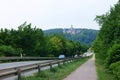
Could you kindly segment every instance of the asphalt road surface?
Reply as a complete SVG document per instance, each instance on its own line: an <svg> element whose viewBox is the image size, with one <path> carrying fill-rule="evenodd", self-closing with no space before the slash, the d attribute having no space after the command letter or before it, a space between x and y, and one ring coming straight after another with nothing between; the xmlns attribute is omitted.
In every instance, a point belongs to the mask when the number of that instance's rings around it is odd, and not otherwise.
<svg viewBox="0 0 120 80"><path fill-rule="evenodd" d="M64 79L62 80L97 80L97 77L95 65L95 57L93 56L92 58L82 65L77 69L74 71L68 76Z"/></svg>
<svg viewBox="0 0 120 80"><path fill-rule="evenodd" d="M35 64L35 63L43 63L43 62L47 62L51 60L42 60L42 61L24 61L24 62L12 62L12 63L2 63L0 64L0 71L1 69L6 69L6 68L13 68L13 67L25 66L25 65ZM34 70L29 72L26 72L26 73L22 74L23 76L28 76L28 75L31 75L33 73L37 72L38 70ZM13 76L13 77L5 78L5 79L2 79L2 80L13 80L18 77L17 76ZM43 68L43 71L44 69L48 69L48 67ZM1 79L0 79L1 80Z"/></svg>
<svg viewBox="0 0 120 80"><path fill-rule="evenodd" d="M1 63L0 66L0 70L3 69L15 67L27 65L31 64L40 63L46 62L51 60L45 60L43 61L30 61L18 62L6 63Z"/></svg>

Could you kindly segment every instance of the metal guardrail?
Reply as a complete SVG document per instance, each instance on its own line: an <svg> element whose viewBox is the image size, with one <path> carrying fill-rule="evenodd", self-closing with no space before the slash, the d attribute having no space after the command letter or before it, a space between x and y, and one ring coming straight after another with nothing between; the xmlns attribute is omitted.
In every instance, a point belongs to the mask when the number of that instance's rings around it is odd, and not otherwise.
<svg viewBox="0 0 120 80"><path fill-rule="evenodd" d="M0 61L15 60L51 60L58 59L58 57L0 57Z"/></svg>
<svg viewBox="0 0 120 80"><path fill-rule="evenodd" d="M69 59L58 60L50 61L42 63L31 64L29 65L22 66L10 68L0 70L0 79L3 79L8 77L17 75L18 76L18 80L21 80L21 74L24 72L29 72L27 71L38 69L38 72L40 72L42 67L50 66L50 70L52 70L54 64L58 64L59 67L62 62L63 64L67 62L70 62L75 60L75 58L67 58Z"/></svg>

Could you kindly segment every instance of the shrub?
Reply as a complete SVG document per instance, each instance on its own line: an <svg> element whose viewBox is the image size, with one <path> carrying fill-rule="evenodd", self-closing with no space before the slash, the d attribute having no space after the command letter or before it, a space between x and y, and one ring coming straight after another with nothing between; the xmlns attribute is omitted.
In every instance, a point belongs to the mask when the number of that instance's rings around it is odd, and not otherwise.
<svg viewBox="0 0 120 80"><path fill-rule="evenodd" d="M0 52L0 57L4 56L4 54Z"/></svg>
<svg viewBox="0 0 120 80"><path fill-rule="evenodd" d="M0 56L15 56L20 55L20 54L23 50L20 48L16 48L16 49L11 46L3 45L1 46L0 47Z"/></svg>
<svg viewBox="0 0 120 80"><path fill-rule="evenodd" d="M113 74L114 74L116 79L119 80L120 80L120 61L117 62L110 65L110 69L111 69Z"/></svg>
<svg viewBox="0 0 120 80"><path fill-rule="evenodd" d="M120 61L120 44L114 44L108 51L108 56L106 60L107 67L108 66L109 66L113 63L118 62L116 61Z"/></svg>

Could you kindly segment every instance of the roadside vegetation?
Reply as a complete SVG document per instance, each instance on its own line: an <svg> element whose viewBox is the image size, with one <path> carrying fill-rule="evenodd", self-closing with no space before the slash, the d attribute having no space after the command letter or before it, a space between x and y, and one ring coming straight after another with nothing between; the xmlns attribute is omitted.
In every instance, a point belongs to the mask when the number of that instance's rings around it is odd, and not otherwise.
<svg viewBox="0 0 120 80"><path fill-rule="evenodd" d="M77 68L82 64L87 61L90 57L86 57L88 58L82 58L74 62L70 63L68 63L64 64L59 67L55 67L51 70L53 71L47 70L41 71L40 73L36 73L32 75L34 76L24 77L23 76L22 80L61 80L65 78L66 77Z"/></svg>
<svg viewBox="0 0 120 80"><path fill-rule="evenodd" d="M0 56L3 57L10 56L8 57L13 56L20 56L22 54L24 56L32 56L49 57L57 57L61 54L65 55L67 57L74 56L75 54L79 55L85 52L88 48L87 46L83 45L82 44L78 42L74 42L65 38L63 35L54 34L52 35L45 36L43 31L41 29L37 28L36 27L32 28L31 24L27 24L25 21L25 23L19 26L17 30L12 29L8 30L10 29L2 29L1 27L0 32Z"/></svg>
<svg viewBox="0 0 120 80"><path fill-rule="evenodd" d="M96 63L98 74L98 80L120 80L120 0L119 0L117 4L113 5L115 6L111 8L110 11L105 14L101 15L102 16L97 16L95 20L98 22L101 27L101 28L95 41L92 47L96 54Z"/></svg>
<svg viewBox="0 0 120 80"><path fill-rule="evenodd" d="M46 30L45 29L44 34L49 36L55 34L60 34L65 36L65 38L69 39L75 42L81 42L79 43L84 44L88 46L91 46L97 35L99 31L100 30L87 29L82 28L84 29L81 28L73 28L73 31L77 32L75 34L69 33L66 32L72 29L70 28L71 29L68 28L64 29L64 32L62 28L58 29L52 29Z"/></svg>
<svg viewBox="0 0 120 80"><path fill-rule="evenodd" d="M101 64L101 61L97 59L96 62L96 69L98 77L98 80L115 80L114 75L108 70L110 69L107 69L105 65L104 66L102 62Z"/></svg>

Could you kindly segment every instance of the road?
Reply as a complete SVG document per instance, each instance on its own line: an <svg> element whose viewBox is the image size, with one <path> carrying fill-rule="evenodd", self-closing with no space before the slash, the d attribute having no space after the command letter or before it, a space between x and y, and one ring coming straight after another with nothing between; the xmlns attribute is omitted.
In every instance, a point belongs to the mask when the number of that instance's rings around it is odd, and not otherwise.
<svg viewBox="0 0 120 80"><path fill-rule="evenodd" d="M42 61L23 61L23 62L2 63L0 64L0 71L1 69L6 69L6 68L13 68L13 67L25 66L25 65L36 64L36 63L43 63L43 62L47 62L51 60L42 60ZM23 76L31 75L32 73L37 72L38 70L31 71L23 74ZM14 76L14 77L9 77L10 78L2 79L2 80L13 80L18 77L17 76ZM45 67L44 69L46 69ZM1 80L1 79L0 80Z"/></svg>
<svg viewBox="0 0 120 80"><path fill-rule="evenodd" d="M95 65L95 60L94 55L92 58L82 65L68 76L64 79L62 80L97 80L97 77Z"/></svg>
<svg viewBox="0 0 120 80"><path fill-rule="evenodd" d="M3 69L15 67L27 65L38 63L41 63L46 62L51 60L45 60L43 61L30 61L18 62L6 63L1 63L0 66L0 70Z"/></svg>

